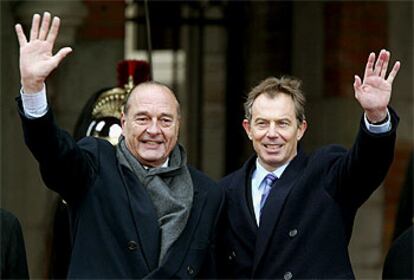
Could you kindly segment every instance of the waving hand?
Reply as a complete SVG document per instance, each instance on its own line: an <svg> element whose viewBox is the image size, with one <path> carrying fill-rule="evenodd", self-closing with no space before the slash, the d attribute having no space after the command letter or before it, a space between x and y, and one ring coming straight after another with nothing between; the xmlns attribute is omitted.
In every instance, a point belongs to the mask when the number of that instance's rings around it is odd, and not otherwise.
<svg viewBox="0 0 414 280"><path fill-rule="evenodd" d="M366 113L368 120L372 123L377 123L383 121L387 115L387 107L390 101L393 81L397 74L400 68L400 62L397 61L387 76L387 70L390 58L390 52L385 50L381 50L376 61L375 60L375 53L371 53L368 58L363 79L363 82L358 75L355 75L354 88L356 98Z"/></svg>
<svg viewBox="0 0 414 280"><path fill-rule="evenodd" d="M21 25L17 24L15 28L20 47L20 59L19 63L21 78L21 82L25 93L33 93L41 90L46 79L52 71L56 68L66 55L67 55L73 50L69 47L61 48L54 56L52 53L55 42L59 31L60 21L59 17L54 17L52 21L50 13L45 12L42 21L40 15L36 14L33 16L32 25L30 33L30 40L28 41L24 33Z"/></svg>

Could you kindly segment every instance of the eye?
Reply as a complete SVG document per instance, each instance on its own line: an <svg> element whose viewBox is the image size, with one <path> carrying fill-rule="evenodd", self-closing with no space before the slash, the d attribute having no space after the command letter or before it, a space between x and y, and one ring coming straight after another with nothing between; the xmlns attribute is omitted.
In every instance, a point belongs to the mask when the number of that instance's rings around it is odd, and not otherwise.
<svg viewBox="0 0 414 280"><path fill-rule="evenodd" d="M282 128L286 128L289 127L290 124L289 121L283 120L279 122L279 126Z"/></svg>
<svg viewBox="0 0 414 280"><path fill-rule="evenodd" d="M140 125L144 125L148 123L149 119L148 117L143 116L139 116L137 117L136 117L135 121Z"/></svg>
<svg viewBox="0 0 414 280"><path fill-rule="evenodd" d="M169 127L173 124L173 120L170 118L161 118L160 121L162 127Z"/></svg>
<svg viewBox="0 0 414 280"><path fill-rule="evenodd" d="M263 129L267 127L268 125L268 123L262 120L256 122L256 126L260 129Z"/></svg>

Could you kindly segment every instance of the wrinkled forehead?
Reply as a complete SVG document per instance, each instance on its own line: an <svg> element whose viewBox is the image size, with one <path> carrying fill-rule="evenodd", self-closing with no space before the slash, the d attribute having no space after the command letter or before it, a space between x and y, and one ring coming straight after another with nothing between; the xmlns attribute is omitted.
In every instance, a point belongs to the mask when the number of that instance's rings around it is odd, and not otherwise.
<svg viewBox="0 0 414 280"><path fill-rule="evenodd" d="M131 93L131 95L128 101L128 104L131 109L135 108L136 109L144 107L153 107L159 109L165 110L172 111L177 114L179 113L179 105L177 100L175 96L167 87L160 85L152 85L144 85L136 87Z"/></svg>
<svg viewBox="0 0 414 280"><path fill-rule="evenodd" d="M277 114L287 114L291 113L291 114L295 115L295 109L294 102L291 96L283 93L279 93L275 95L271 95L264 93L257 97L254 101L252 105L252 113L256 113L265 112Z"/></svg>

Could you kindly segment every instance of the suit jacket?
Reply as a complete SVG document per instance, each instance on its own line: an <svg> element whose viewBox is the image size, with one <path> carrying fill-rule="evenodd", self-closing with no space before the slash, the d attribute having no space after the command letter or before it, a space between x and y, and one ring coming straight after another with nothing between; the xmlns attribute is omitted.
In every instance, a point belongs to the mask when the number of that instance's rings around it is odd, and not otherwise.
<svg viewBox="0 0 414 280"><path fill-rule="evenodd" d="M382 182L393 159L395 136L398 118L390 108L392 121L392 131L380 134L371 134L362 123L354 145L349 151L337 145L325 146L308 157L299 147L297 156L292 160L282 175L274 184L262 212L260 228L256 224L251 200L251 174L255 167L256 155L249 159L241 168L222 179L219 183L225 190L226 198L218 228L219 245L218 258L220 276L226 278L267 278L271 279L354 278L348 253L348 246L351 236L356 211Z"/></svg>
<svg viewBox="0 0 414 280"><path fill-rule="evenodd" d="M59 193L69 204L72 239L72 253L68 274L68 278L175 278L214 277L213 248L213 231L225 193L208 177L191 167L189 169L194 186L194 197L191 212L185 229L167 253L161 265L158 265L160 242L160 231L155 208L145 188L134 174L127 168L118 163L115 148L107 141L91 137L85 138L76 143L70 135L56 126L51 110L41 118L28 120L20 110L24 133L25 142L39 163L41 174L47 187Z"/></svg>

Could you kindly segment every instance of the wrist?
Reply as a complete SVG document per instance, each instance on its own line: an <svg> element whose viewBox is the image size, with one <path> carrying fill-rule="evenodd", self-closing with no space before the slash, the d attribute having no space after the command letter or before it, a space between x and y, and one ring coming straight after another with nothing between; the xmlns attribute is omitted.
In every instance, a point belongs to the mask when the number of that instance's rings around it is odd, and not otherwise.
<svg viewBox="0 0 414 280"><path fill-rule="evenodd" d="M44 83L42 80L37 80L39 81L34 80L30 80L30 81L26 79L22 79L21 81L23 92L26 94L30 94L39 92L43 89Z"/></svg>
<svg viewBox="0 0 414 280"><path fill-rule="evenodd" d="M388 109L384 109L386 110L381 110L381 112L366 112L366 117L368 121L370 124L379 125L383 124L387 122L389 117L388 114Z"/></svg>

